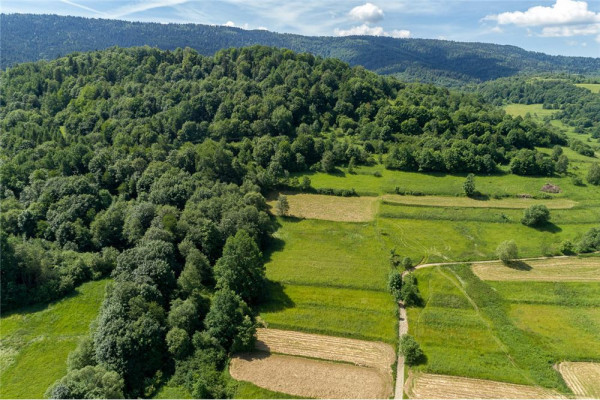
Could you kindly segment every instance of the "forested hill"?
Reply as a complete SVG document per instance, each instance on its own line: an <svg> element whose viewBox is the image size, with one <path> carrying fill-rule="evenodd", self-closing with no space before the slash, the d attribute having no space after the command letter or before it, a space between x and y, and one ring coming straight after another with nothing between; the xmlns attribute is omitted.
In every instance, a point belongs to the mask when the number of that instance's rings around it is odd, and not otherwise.
<svg viewBox="0 0 600 400"><path fill-rule="evenodd" d="M52 15L2 14L0 20L2 31L2 57L0 67L4 68L22 62L56 58L72 52L104 49L113 46L127 47L147 45L170 51L178 47L190 47L205 55L211 55L223 48L248 46L257 44L286 48L300 52L309 52L318 56L338 58L352 65L360 65L378 73L395 75L402 79L436 83L451 86L469 82L483 81L523 73L564 72L582 74L600 74L600 58L566 57L526 51L518 47L479 43L470 43L425 39L398 39L368 36L340 37L312 37L226 27L191 24L174 24L142 23Z"/></svg>

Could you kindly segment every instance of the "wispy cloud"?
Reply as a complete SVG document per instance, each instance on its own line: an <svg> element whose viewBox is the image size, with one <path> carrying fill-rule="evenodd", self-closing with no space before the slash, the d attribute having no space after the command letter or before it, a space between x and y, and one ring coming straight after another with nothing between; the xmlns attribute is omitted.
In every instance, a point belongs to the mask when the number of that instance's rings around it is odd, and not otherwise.
<svg viewBox="0 0 600 400"><path fill-rule="evenodd" d="M103 16L108 16L108 14L104 12L95 9L69 0L59 0L63 3L66 4L83 9Z"/></svg>
<svg viewBox="0 0 600 400"><path fill-rule="evenodd" d="M153 9L165 7L171 7L183 4L188 2L190 0L160 0L156 1L141 1L134 4L129 5L121 7L109 13L111 18L120 18L134 14L139 13Z"/></svg>

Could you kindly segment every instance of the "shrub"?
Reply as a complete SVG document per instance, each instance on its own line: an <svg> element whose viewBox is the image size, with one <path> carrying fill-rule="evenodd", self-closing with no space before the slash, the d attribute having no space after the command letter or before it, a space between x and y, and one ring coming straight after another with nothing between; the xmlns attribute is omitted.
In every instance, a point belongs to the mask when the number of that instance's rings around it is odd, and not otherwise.
<svg viewBox="0 0 600 400"><path fill-rule="evenodd" d="M565 255L570 255L575 253L575 248L574 244L570 241L568 240L566 240L562 242L560 246L560 252Z"/></svg>
<svg viewBox="0 0 600 400"><path fill-rule="evenodd" d="M409 257L404 257L402 260L401 264L404 269L408 269L412 268L413 264L413 262L411 258Z"/></svg>
<svg viewBox="0 0 600 400"><path fill-rule="evenodd" d="M388 288L389 292L393 295L397 302L402 299L401 295L402 281L402 275L398 271L394 270L389 274L388 281Z"/></svg>
<svg viewBox="0 0 600 400"><path fill-rule="evenodd" d="M496 251L497 256L502 262L506 264L515 259L518 258L518 251L516 243L512 240L502 242L497 248Z"/></svg>
<svg viewBox="0 0 600 400"><path fill-rule="evenodd" d="M276 210L276 214L279 216L285 216L288 214L289 210L289 203L286 195L279 195L275 208Z"/></svg>
<svg viewBox="0 0 600 400"><path fill-rule="evenodd" d="M474 179L475 175L471 173L467 176L465 181L463 184L463 189L466 196L471 197L475 194L476 191Z"/></svg>
<svg viewBox="0 0 600 400"><path fill-rule="evenodd" d="M537 226L546 223L550 220L550 213L548 209L545 205L533 205L524 211L523 219L522 217L521 221L523 225L530 226Z"/></svg>
<svg viewBox="0 0 600 400"><path fill-rule="evenodd" d="M590 167L590 168L587 175L587 180L590 184L595 185L600 185L600 168L599 164L595 163Z"/></svg>
<svg viewBox="0 0 600 400"><path fill-rule="evenodd" d="M587 253L595 251L600 250L600 228L592 228L584 234L579 243L577 247L578 252Z"/></svg>
<svg viewBox="0 0 600 400"><path fill-rule="evenodd" d="M422 358L424 354L420 346L416 341L411 335L406 334L401 337L400 342L400 350L401 354L405 357L405 364L412 366L418 364Z"/></svg>
<svg viewBox="0 0 600 400"><path fill-rule="evenodd" d="M407 306L415 306L421 304L421 299L417 284L416 279L412 274L408 274L404 276L400 292L400 296L406 307Z"/></svg>

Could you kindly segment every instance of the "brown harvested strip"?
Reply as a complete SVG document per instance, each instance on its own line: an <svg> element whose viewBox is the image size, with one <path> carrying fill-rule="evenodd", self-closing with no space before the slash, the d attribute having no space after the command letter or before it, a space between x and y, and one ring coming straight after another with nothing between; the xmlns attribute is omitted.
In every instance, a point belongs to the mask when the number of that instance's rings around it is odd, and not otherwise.
<svg viewBox="0 0 600 400"><path fill-rule="evenodd" d="M600 363L584 362L563 362L558 365L558 369L567 384L574 394L579 397L588 398L600 398Z"/></svg>
<svg viewBox="0 0 600 400"><path fill-rule="evenodd" d="M258 329L256 346L258 350L292 355L353 363L360 366L372 367L391 377L392 371L391 367L395 361L396 356L393 347L384 343L337 337L274 329Z"/></svg>
<svg viewBox="0 0 600 400"><path fill-rule="evenodd" d="M552 390L534 386L520 385L494 381L454 376L420 373L411 373L405 385L405 390L410 398L419 399L461 399L468 398L491 399L542 399L565 398L564 396Z"/></svg>
<svg viewBox="0 0 600 400"><path fill-rule="evenodd" d="M316 398L390 398L391 391L385 380L376 369L351 365L284 355L270 355L266 353L255 352L238 355L231 360L230 367L230 375L237 380L248 381L258 386L271 390L298 396Z"/></svg>
<svg viewBox="0 0 600 400"><path fill-rule="evenodd" d="M301 218L326 220L342 222L368 222L374 219L378 197L346 197L311 194L296 194L286 193L289 205L289 215ZM273 212L277 200L272 200L267 203Z"/></svg>
<svg viewBox="0 0 600 400"><path fill-rule="evenodd" d="M481 280L504 281L550 281L581 282L600 281L600 257L579 258L573 257L566 257L562 258L553 258L538 260L534 260L519 262L515 267L505 266L501 262L473 263L473 271Z"/></svg>
<svg viewBox="0 0 600 400"><path fill-rule="evenodd" d="M541 204L545 205L550 209L567 209L572 208L578 203L568 199L561 199L541 200L525 198L492 199L488 200L481 200L465 197L423 196L394 195L382 195L383 200L387 202L408 205L416 205L440 207L488 208L523 209L535 204Z"/></svg>

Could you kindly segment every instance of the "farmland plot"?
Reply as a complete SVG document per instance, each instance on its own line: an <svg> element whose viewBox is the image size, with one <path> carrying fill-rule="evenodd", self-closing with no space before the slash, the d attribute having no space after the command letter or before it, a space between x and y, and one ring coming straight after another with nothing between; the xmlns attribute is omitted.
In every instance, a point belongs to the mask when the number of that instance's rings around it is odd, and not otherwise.
<svg viewBox="0 0 600 400"><path fill-rule="evenodd" d="M600 398L600 363L582 362L563 362L558 365L558 369L569 387L578 397L591 398Z"/></svg>
<svg viewBox="0 0 600 400"><path fill-rule="evenodd" d="M491 399L547 399L566 398L555 391L533 386L521 385L480 379L467 378L456 376L443 375L419 373L411 373L405 385L405 391L411 398L418 399L455 399L468 398Z"/></svg>

